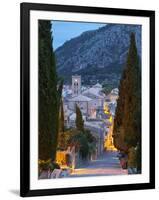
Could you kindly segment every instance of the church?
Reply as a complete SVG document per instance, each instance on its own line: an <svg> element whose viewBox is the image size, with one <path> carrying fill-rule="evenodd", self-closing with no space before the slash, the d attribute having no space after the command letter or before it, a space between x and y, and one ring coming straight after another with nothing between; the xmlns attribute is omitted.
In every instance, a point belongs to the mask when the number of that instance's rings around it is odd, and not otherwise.
<svg viewBox="0 0 159 200"><path fill-rule="evenodd" d="M82 90L81 86L81 76L77 75L73 76L72 77L72 95L68 100L68 109L69 109L75 112L75 105L77 104L79 107L83 115L88 119L96 119L97 117L97 113L104 108L104 100L105 96L102 92L102 86L98 83L95 85L89 88Z"/></svg>

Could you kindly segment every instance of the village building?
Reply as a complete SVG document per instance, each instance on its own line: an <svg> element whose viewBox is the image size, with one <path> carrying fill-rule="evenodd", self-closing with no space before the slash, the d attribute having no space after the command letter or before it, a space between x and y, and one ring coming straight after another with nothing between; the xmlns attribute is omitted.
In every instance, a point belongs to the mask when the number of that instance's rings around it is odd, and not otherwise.
<svg viewBox="0 0 159 200"><path fill-rule="evenodd" d="M73 98L68 99L68 108L71 110L75 111L76 105L78 105L82 113L83 114L87 116L89 116L91 114L90 111L91 107L91 103L89 103L93 100L92 99L88 97L81 94L80 94L76 96L71 97Z"/></svg>
<svg viewBox="0 0 159 200"><path fill-rule="evenodd" d="M117 88L113 89L109 95L105 96L105 95L102 91L102 85L98 83L92 86L93 87L84 86L84 88L81 84L81 76L77 75L73 75L75 76L72 76L72 89L68 88L70 87L65 87L69 90L64 92L65 95L63 99L64 105L64 112L65 126L69 128L70 127L75 127L76 113L76 104L80 108L84 122L84 124L85 128L90 130L92 135L96 138L97 142L96 147L96 151L93 156L96 157L102 153L105 147L106 143L106 141L109 137L109 142L106 144L110 144L112 139L112 135L110 135L111 131L111 126L113 122L113 117L115 113L116 103L118 96L118 90ZM108 134L109 132L109 136L108 138Z"/></svg>

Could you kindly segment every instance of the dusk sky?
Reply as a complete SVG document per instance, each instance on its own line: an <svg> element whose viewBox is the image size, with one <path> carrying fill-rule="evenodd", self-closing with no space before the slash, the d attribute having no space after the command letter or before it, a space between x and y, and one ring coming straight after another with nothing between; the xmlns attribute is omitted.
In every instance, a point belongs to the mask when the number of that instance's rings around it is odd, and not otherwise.
<svg viewBox="0 0 159 200"><path fill-rule="evenodd" d="M70 39L78 36L85 31L98 29L99 28L103 26L105 26L105 24L98 23L76 22L72 22L56 21L52 21L52 25L53 39L53 46L54 50L58 48L59 46L63 45L66 41L70 40Z"/></svg>

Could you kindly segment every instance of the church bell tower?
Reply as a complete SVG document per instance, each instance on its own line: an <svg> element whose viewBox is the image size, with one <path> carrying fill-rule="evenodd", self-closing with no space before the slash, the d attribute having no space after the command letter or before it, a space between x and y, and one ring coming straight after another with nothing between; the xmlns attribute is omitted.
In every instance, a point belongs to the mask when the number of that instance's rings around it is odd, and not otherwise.
<svg viewBox="0 0 159 200"><path fill-rule="evenodd" d="M80 94L81 92L81 76L77 75L73 75L75 76L72 76L72 94L76 96Z"/></svg>

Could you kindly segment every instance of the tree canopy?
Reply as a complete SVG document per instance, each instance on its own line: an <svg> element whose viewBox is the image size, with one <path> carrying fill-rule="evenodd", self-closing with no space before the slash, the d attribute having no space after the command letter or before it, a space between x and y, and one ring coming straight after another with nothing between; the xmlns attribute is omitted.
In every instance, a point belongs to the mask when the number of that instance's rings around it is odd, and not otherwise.
<svg viewBox="0 0 159 200"><path fill-rule="evenodd" d="M114 125L114 129L113 133L115 146L120 150L128 153L130 148L131 149L136 147L140 151L141 149L141 69L138 55L137 50L135 38L135 34L131 32L130 41L130 45L127 57L126 65L124 69L119 88L119 97L117 102L116 117L115 115ZM138 152L138 155L140 158L138 158L138 163L141 163L141 153L142 152ZM133 157L132 154L131 157Z"/></svg>
<svg viewBox="0 0 159 200"><path fill-rule="evenodd" d="M50 21L46 20L39 20L38 26L39 32L39 68L39 102L38 106L39 106L38 113L39 111L39 159L45 160L50 159L55 160L57 144L58 131L59 121L59 110L61 98L62 88L62 82L59 82L56 71L56 67L55 56L53 51L52 42L51 29L51 25Z"/></svg>
<svg viewBox="0 0 159 200"><path fill-rule="evenodd" d="M77 104L76 105L76 120L75 121L77 130L82 131L84 131L84 121L83 120L81 111Z"/></svg>
<svg viewBox="0 0 159 200"><path fill-rule="evenodd" d="M59 117L59 127L58 142L58 149L64 150L66 145L65 144L65 139L66 141L65 134L66 136L65 131L64 118L64 114L63 101L61 100L60 110Z"/></svg>

